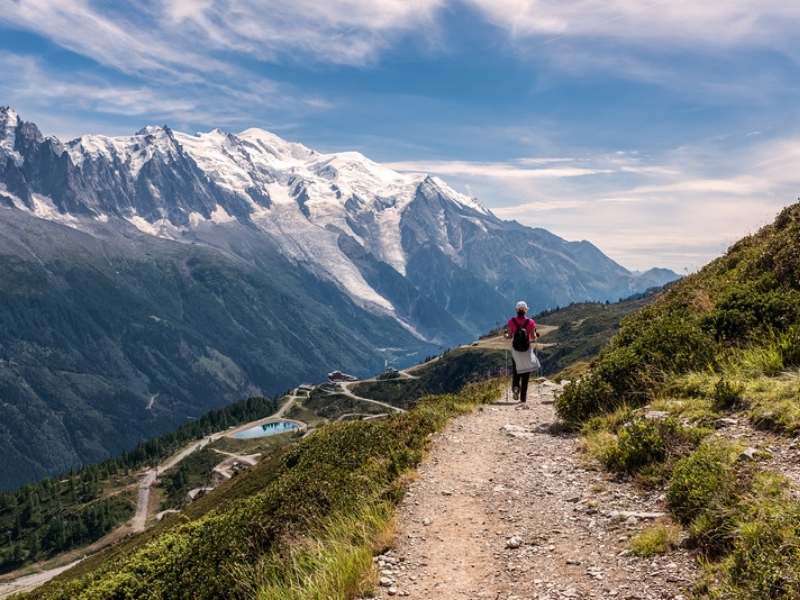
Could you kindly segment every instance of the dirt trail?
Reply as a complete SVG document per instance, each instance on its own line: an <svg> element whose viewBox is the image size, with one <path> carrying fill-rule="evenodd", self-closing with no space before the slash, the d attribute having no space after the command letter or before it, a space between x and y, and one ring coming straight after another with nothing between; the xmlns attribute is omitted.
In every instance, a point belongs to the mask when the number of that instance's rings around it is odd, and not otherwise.
<svg viewBox="0 0 800 600"><path fill-rule="evenodd" d="M11 595L20 593L30 591L42 585L54 577L78 564L81 560L74 561L45 573L35 573L22 577L11 582L5 583L0 585L0 598L4 598Z"/></svg>
<svg viewBox="0 0 800 600"><path fill-rule="evenodd" d="M630 483L616 481L586 465L575 436L551 434L548 426L554 419L552 401L555 385L531 385L528 410L501 403L456 419L434 442L430 455L425 459L399 510L396 548L378 559L383 580L378 596L444 600L488 598L502 600L579 598L660 599L684 599L697 574L692 558L683 550L648 559L631 556L627 550L628 540L664 511L663 500L634 488Z"/></svg>

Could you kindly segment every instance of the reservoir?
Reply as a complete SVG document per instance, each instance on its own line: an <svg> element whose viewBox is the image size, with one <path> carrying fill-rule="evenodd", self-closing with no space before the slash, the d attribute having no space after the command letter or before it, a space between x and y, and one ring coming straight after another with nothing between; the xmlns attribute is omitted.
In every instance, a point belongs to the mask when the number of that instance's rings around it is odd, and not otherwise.
<svg viewBox="0 0 800 600"><path fill-rule="evenodd" d="M275 435L300 430L300 425L294 421L284 420L279 420L258 425L233 434L233 437L237 439L251 439Z"/></svg>

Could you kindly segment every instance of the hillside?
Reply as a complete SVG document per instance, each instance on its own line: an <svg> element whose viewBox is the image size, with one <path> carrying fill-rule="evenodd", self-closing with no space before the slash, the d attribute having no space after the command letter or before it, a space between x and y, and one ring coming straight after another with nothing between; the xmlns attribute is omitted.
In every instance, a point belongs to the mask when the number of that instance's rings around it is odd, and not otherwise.
<svg viewBox="0 0 800 600"><path fill-rule="evenodd" d="M296 597L341 597L371 585L364 577L372 563L372 546L386 533L393 506L401 492L402 476L420 460L430 434L444 426L448 418L496 397L497 382L468 387L457 395L430 397L419 402L411 411L380 420L342 422L323 426L313 435L275 452L272 456L185 508L180 519L166 519L145 533L129 539L84 562L28 597L45 598L106 598L115 596L165 598L231 598L291 592ZM315 544L298 543L299 539L315 539Z"/></svg>
<svg viewBox="0 0 800 600"><path fill-rule="evenodd" d="M778 510L781 519L795 519L783 491L773 486L779 475L800 483L800 473L788 469L791 446L742 427L744 422L781 429L763 418L769 405L773 415L791 418L789 394L799 392L800 377L789 373L792 326L772 321L768 344L758 336L732 340L713 332L709 324L720 323L711 300L737 290L754 270L749 258L763 259L798 234L800 207L794 207L773 226L734 247L730 254L698 274L662 290L614 304L581 303L536 315L544 330L542 356L560 367L585 358L611 338L582 379L565 387L535 383L529 412L504 403L499 382L458 391L469 381L505 372L505 356L495 334L443 354L390 378L319 387L297 398L286 414L316 425L316 433L296 443L246 446L246 451L267 453L256 465L193 503L176 502L214 462L214 450L202 450L181 470L164 474L165 506L177 506L181 513L82 562L37 592L36 598L98 599L116 595L167 597L351 598L374 592L381 598L407 591L426 594L447 573L457 573L451 592L470 595L477 587L496 593L592 593L601 576L608 593L687 595L692 589L711 598L792 598L764 590L765 569L794 569L792 559L771 554L770 543L786 544L791 530L782 529L779 540L740 538L735 530L752 521L762 527L758 510ZM603 392L609 362L627 345L625 376L642 378L624 399L627 405L597 404L576 417L571 411L588 390ZM433 452L405 497L405 472L417 466L431 429L445 426L444 415L462 414L434 442ZM667 355L664 344L696 344L680 358L694 367L647 370L648 360ZM699 336L640 338L640 330L679 325ZM482 545L470 545L481 523L505 534ZM561 427L552 425L554 404L566 425L582 429L582 438L561 434ZM737 553L749 552L744 573L733 571ZM766 291L772 301L794 291L779 285ZM704 286L706 303L684 302L685 293L697 298L699 282ZM385 528L396 509L400 522L396 535ZM501 400L497 405L472 412L478 401ZM222 575L208 566L219 561L228 566ZM373 554L379 554L380 576L373 570ZM594 461L614 474L609 478L595 468ZM383 414L381 420L346 420ZM644 366L635 368L632 356L640 356ZM723 489L723 505L711 501ZM529 511L533 499L545 511ZM244 447L215 446L244 453ZM597 555L598 543L611 550ZM770 590L789 585L772 581Z"/></svg>
<svg viewBox="0 0 800 600"><path fill-rule="evenodd" d="M543 230L501 220L475 200L452 189L439 178L395 172L355 152L321 153L255 128L235 135L217 130L190 135L151 125L128 137L85 136L66 142L47 136L6 106L0 109L0 265L3 272L0 324L4 333L0 348L0 455L15 468L0 468L0 490L104 459L212 409L250 395L274 394L305 378L340 369L362 375L377 371L387 361L402 367L485 332L520 295L536 308L624 296L675 277L670 271L629 272L588 242L569 242Z"/></svg>
<svg viewBox="0 0 800 600"><path fill-rule="evenodd" d="M181 450L188 444L231 426L272 415L278 408L277 399L250 398L206 414L167 434L142 442L132 450L112 459L6 492L0 492L0 531L0 574L34 561L46 560L63 552L92 543L130 519L135 512L138 471L144 467L162 462ZM164 487L170 483L168 478Z"/></svg>
<svg viewBox="0 0 800 600"><path fill-rule="evenodd" d="M800 489L794 436L800 427L800 203L783 209L773 224L733 245L727 254L661 293L653 303L627 318L609 346L592 362L589 374L567 386L557 402L558 414L573 428L582 427L588 451L609 470L637 478L642 484L664 491L673 520L686 529L689 544L710 561L696 589L698 597L746 599L797 599L799 574L797 493Z"/></svg>

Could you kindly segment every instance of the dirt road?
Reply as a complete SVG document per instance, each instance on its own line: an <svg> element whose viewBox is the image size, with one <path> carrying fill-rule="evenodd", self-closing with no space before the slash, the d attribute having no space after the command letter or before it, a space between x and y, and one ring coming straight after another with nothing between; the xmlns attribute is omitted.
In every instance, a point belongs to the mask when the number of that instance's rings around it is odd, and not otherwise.
<svg viewBox="0 0 800 600"><path fill-rule="evenodd" d="M437 438L399 510L396 547L380 559L382 582L378 597L405 597L421 599L555 600L564 598L597 599L619 598L646 600L685 598L696 573L693 559L683 550L648 559L631 556L627 548L629 538L664 513L663 500L634 488L631 483L616 481L586 463L574 436L550 433L549 425L554 419L552 403L554 386L550 384L533 385L529 409L500 403L457 419Z"/></svg>
<svg viewBox="0 0 800 600"><path fill-rule="evenodd" d="M392 411L402 413L407 411L403 409L381 401L366 398L356 395L351 390L349 386L365 382L363 381L357 381L344 383L339 387L341 391L335 392L331 392L331 395L342 394L358 401L367 403L383 407Z"/></svg>

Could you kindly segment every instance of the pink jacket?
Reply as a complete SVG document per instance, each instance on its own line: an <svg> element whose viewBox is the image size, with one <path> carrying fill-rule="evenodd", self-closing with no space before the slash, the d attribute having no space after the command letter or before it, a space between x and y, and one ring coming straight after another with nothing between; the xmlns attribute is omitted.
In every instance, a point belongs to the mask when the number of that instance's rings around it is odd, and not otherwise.
<svg viewBox="0 0 800 600"><path fill-rule="evenodd" d="M525 317L519 317L515 316L509 320L507 324L509 335L512 339L517 329L525 325L525 320L527 320L527 327L529 339L532 339L532 335L536 328L536 324L533 319Z"/></svg>

